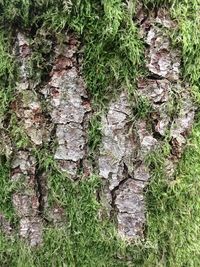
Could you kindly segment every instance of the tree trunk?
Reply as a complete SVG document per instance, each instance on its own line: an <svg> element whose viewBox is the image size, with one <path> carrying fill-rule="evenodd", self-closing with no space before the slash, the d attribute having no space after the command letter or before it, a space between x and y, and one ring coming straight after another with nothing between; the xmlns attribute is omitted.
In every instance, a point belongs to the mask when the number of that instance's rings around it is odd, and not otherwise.
<svg viewBox="0 0 200 267"><path fill-rule="evenodd" d="M146 8L143 4L137 4L134 21L137 26L139 39L143 42L144 52L144 65L140 64L139 69L144 70L142 76L139 71L136 80L136 89L129 90L124 84L117 88L111 86L111 91L117 90L117 95L108 93L104 108L96 108L93 95L85 78L84 63L87 54L82 54L84 45L83 40L77 33L66 29L60 33L62 41L58 36L47 34L38 28L26 30L22 27L14 26L13 31L12 55L15 59L18 73L12 97L8 104L8 109L2 118L2 157L6 154L6 160L10 165L10 181L12 189L11 201L17 223L11 224L2 213L0 218L2 230L7 237L17 235L31 247L43 246L43 236L46 228L52 229L65 227L69 223L68 212L69 206L65 206L60 199L59 195L52 196L49 179L52 170L63 177L61 187L68 183L75 184L81 180L88 180L92 175L97 175L101 182L102 186L97 188L94 194L100 205L98 219L102 225L104 220L108 219L114 223L118 236L127 241L139 239L145 239L146 219L147 208L145 194L152 177L152 173L155 167L152 163L156 155L164 155L163 178L169 181L174 179L176 167L181 157L187 142L187 138L193 125L196 108L191 93L191 86L183 80L181 73L181 49L174 47L170 35L179 27L177 22L170 17L169 7L163 5L158 8L150 7ZM37 78L38 67L36 53L37 41L43 38L46 42L48 52L37 52L45 55L45 64L42 79ZM94 151L90 150L92 124L94 117L98 121L100 136L100 140ZM65 192L61 190L61 194L65 197ZM111 48L111 53L118 53Z"/></svg>

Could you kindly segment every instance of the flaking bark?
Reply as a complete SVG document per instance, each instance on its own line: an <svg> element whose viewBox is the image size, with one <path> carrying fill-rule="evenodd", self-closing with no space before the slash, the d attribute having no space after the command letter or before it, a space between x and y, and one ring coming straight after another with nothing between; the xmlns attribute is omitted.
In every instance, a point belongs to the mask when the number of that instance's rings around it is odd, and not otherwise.
<svg viewBox="0 0 200 267"><path fill-rule="evenodd" d="M12 109L18 120L19 125L31 140L32 145L27 146L25 149L17 149L17 147L13 147L13 152L11 166L11 182L19 184L19 188L14 193L12 197L12 202L19 220L19 236L29 241L30 246L36 246L42 242L42 219L39 215L39 194L36 173L37 160L32 154L32 147L41 145L43 142L44 132L46 131L45 126L45 118L44 118L40 102L34 89L35 89L30 78L30 66L31 50L28 38L19 31L16 37L15 50L14 52L19 66L19 80L16 87L16 98L11 104Z"/></svg>
<svg viewBox="0 0 200 267"><path fill-rule="evenodd" d="M55 56L54 65L50 75L50 79L47 85L41 91L44 95L50 105L50 115L53 123L56 129L56 133L55 135L57 143L57 147L54 156L54 158L59 165L61 170L67 172L71 178L76 179L79 169L84 166L84 162L87 156L87 135L86 131L88 118L88 114L91 110L85 84L81 76L77 60L77 52L79 43L74 36L67 36L66 44L62 48L58 46L55 49Z"/></svg>
<svg viewBox="0 0 200 267"><path fill-rule="evenodd" d="M135 238L142 237L144 233L145 217L145 201L144 190L151 178L150 169L145 163L146 156L151 152L155 151L164 144L165 137L169 136L171 151L165 162L165 174L168 179L173 177L176 165L182 154L186 143L186 138L191 128L194 121L195 108L192 99L189 86L182 81L180 75L180 66L181 64L180 51L172 47L170 38L167 32L177 26L171 18L167 10L162 8L157 10L148 11L142 6L138 6L138 11L137 15L139 31L147 47L145 52L146 64L149 75L138 80L137 94L147 99L151 106L152 110L149 115L149 119L136 119L131 111L131 106L125 93L123 93L114 101L112 101L108 109L108 113L102 116L102 145L100 151L99 167L100 175L104 180L106 185L103 193L101 197L105 207L110 215L114 215L117 220L119 234L123 237L128 238ZM169 106L171 105L175 111L172 115ZM180 105L177 109L177 101Z"/></svg>
<svg viewBox="0 0 200 267"><path fill-rule="evenodd" d="M34 156L34 151L50 144L52 138L56 146L54 153L54 158L61 171L66 172L68 177L72 179L77 179L82 171L88 174L87 154L88 150L87 145L87 134L88 116L91 109L87 93L85 84L81 76L77 53L79 44L78 40L72 35L66 35L66 41L63 46L55 45L54 54L53 66L49 76L49 80L44 86L33 82L31 75L31 59L32 53L29 38L24 34L18 31L14 48L14 53L19 69L19 78L16 84L15 94L15 98L11 103L11 109L14 115L17 119L17 124L28 138L28 144L23 148L18 149L5 133L5 137L9 140L8 144L10 144L8 154L12 153L11 170L11 181L18 185L12 197L13 206L19 219L19 233L20 237L26 239L31 246L41 245L42 241L42 234L44 225L48 224L60 227L65 220L64 212L61 206L55 202L51 208L48 203L48 173L40 168L36 156ZM41 101L46 101L46 108L44 109ZM6 221L2 219L3 229Z"/></svg>
<svg viewBox="0 0 200 267"><path fill-rule="evenodd" d="M187 141L187 137L194 121L195 109L189 86L181 80L181 54L179 50L172 47L169 32L177 27L176 23L171 19L168 10L163 8L156 10L147 11L142 5L138 5L137 16L137 23L141 37L146 45L145 53L146 67L149 74L137 80L137 96L148 100L151 110L147 118L139 118L134 115L132 104L125 89L116 98L111 100L106 111L101 117L102 135L102 140L99 153L99 158L96 164L104 185L100 201L106 209L108 216L113 217L117 224L118 231L121 237L131 239L144 237L144 228L146 221L146 205L144 192L151 178L151 169L146 162L146 156L160 148L169 140L170 152L164 163L166 179L172 179L177 164L182 154ZM65 219L62 207L56 203L53 207L49 207L47 182L48 173L39 167L34 151L52 145L52 139L56 148L50 149L60 171L65 173L72 181L91 174L92 170L88 163L88 126L92 110L88 93L81 72L81 67L78 54L80 44L74 34L66 34L66 39L62 46L52 42L53 47L51 58L52 69L41 84L34 83L30 73L32 52L30 43L25 34L18 32L16 38L14 52L19 68L19 77L15 92L15 98L10 105L12 113L16 116L18 127L22 128L29 141L25 147L19 149L11 138L3 131L2 136L5 141L4 153L11 158L11 183L17 184L17 188L13 193L12 202L19 220L19 235L28 241L32 247L42 243L43 226L50 222L59 227ZM0 218L1 228L6 234L10 234L13 230L2 214ZM41 100L45 101L45 111ZM48 218L44 218L46 213Z"/></svg>

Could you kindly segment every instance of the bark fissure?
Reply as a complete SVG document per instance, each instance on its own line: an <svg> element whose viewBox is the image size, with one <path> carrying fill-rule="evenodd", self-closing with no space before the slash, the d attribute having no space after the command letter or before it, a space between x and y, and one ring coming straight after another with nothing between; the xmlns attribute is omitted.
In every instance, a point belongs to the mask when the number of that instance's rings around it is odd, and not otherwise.
<svg viewBox="0 0 200 267"><path fill-rule="evenodd" d="M79 171L85 164L87 156L87 135L86 131L88 122L88 116L91 110L88 96L86 91L86 87L80 73L80 71L77 60L77 52L79 45L79 41L72 35L70 36L66 36L67 40L67 44L62 48L58 46L55 49L55 54L54 65L50 74L50 79L46 86L41 91L44 95L50 106L50 114L52 122L55 126L56 138L58 144L55 152L54 157L60 167L61 170L67 172L70 178L76 179Z"/></svg>
<svg viewBox="0 0 200 267"><path fill-rule="evenodd" d="M36 180L36 190L38 193L38 201L39 203L38 208L38 212L40 216L44 218L43 213L44 213L45 205L45 196L44 191L46 187L46 185L44 185L44 181L42 181L43 179L43 174L45 173L44 171L40 169L39 165L37 163L36 168L35 178Z"/></svg>
<svg viewBox="0 0 200 267"><path fill-rule="evenodd" d="M15 99L11 104L11 108L17 119L18 127L21 127L28 139L28 143L23 148L12 147L13 154L11 176L11 180L19 185L13 194L13 205L19 218L19 235L27 240L32 247L42 243L42 229L45 222L48 223L52 222L55 225L64 220L62 208L55 203L54 207L49 207L48 202L47 173L40 165L36 156L34 156L34 150L42 150L47 145L52 147L57 142L57 146L52 151L55 160L61 170L66 172L69 177L73 179L78 179L82 172L89 175L87 159L88 148L87 145L87 130L89 114L91 110L89 100L84 82L81 76L77 54L79 43L75 36L71 35L66 35L66 42L61 48L58 44L54 46L54 60L52 61L53 67L49 75L49 79L44 86L34 82L31 78L31 57L32 53L30 43L27 37L23 33L17 32L16 41L14 51L19 67L19 79L16 85L16 95ZM45 110L41 103L45 101Z"/></svg>
<svg viewBox="0 0 200 267"><path fill-rule="evenodd" d="M141 5L137 14L138 27L145 44L146 69L148 70L148 76L137 79L137 96L149 101L151 109L146 118L135 114L127 92L123 90L115 99L111 100L106 111L101 117L102 133L102 141L98 156L98 163L91 167L88 160L89 149L88 144L88 124L91 114L91 106L89 97L81 72L78 52L80 45L75 35L67 33L65 42L60 46L55 40L51 42L52 52L46 62L53 67L40 85L31 78L31 48L28 38L20 32L17 33L14 51L19 67L19 79L16 85L15 98L10 105L11 109L11 118L14 113L17 123L17 127L23 130L28 140L25 145L16 145L14 138L12 140L4 133L9 145L8 154L12 153L11 172L11 181L17 185L12 198L12 202L19 219L19 235L27 240L32 247L42 243L42 230L45 223L56 224L65 221L62 208L55 203L54 207L49 207L48 200L48 172L39 164L39 160L34 152L49 147L59 170L64 172L72 181L84 176L89 176L92 170L99 169L99 174L105 184L102 194L99 194L99 200L105 205L108 215L116 220L119 233L122 237L129 238L144 237L144 231L146 208L144 192L151 177L151 167L146 164L146 157L167 142L171 150L165 162L165 173L167 178L172 178L177 163L181 156L186 144L186 139L194 120L195 108L190 93L189 85L185 84L180 77L180 68L181 62L180 51L172 47L168 32L177 26L165 8L160 8L148 11ZM9 233L9 225L1 215L1 226ZM45 102L45 109L41 104ZM7 117L5 123L9 123Z"/></svg>
<svg viewBox="0 0 200 267"><path fill-rule="evenodd" d="M146 11L144 7L140 6L137 13L138 25L141 36L147 45L145 53L146 61L146 67L149 72L148 76L138 80L138 95L147 98L152 108L148 119L136 119L132 113L128 97L124 92L114 101L110 103L107 114L102 117L102 145L100 150L99 165L100 176L107 181L104 192L101 197L103 203L108 210L108 214L115 215L120 235L126 238L137 238L143 236L144 230L146 208L144 192L151 176L150 174L151 168L145 164L145 160L147 156L158 148L165 144L167 135L172 148L170 154L166 160L165 173L167 178L172 177L177 163L182 153L186 143L185 137L188 135L194 120L194 115L195 109L190 92L189 86L183 83L180 78L180 52L172 47L170 38L166 32L173 29L178 26L171 19L167 10L163 8ZM180 107L178 112L175 117L169 106L176 108L176 103L174 104L173 94L179 99ZM133 121L131 127L129 121Z"/></svg>
<svg viewBox="0 0 200 267"><path fill-rule="evenodd" d="M19 219L19 233L20 237L24 238L29 242L30 246L35 246L41 244L42 240L42 220L41 216L43 202L40 190L41 189L39 177L37 161L33 153L33 148L36 147L38 148L42 146L43 142L48 137L46 131L47 123L37 94L35 90L35 86L30 77L31 59L31 50L28 38L20 32L17 32L16 41L14 51L19 67L19 79L16 88L16 98L11 104L11 108L17 119L18 125L30 139L30 144L26 144L26 148L21 148L13 147L13 157L11 165L11 181L18 184L12 198L12 202Z"/></svg>

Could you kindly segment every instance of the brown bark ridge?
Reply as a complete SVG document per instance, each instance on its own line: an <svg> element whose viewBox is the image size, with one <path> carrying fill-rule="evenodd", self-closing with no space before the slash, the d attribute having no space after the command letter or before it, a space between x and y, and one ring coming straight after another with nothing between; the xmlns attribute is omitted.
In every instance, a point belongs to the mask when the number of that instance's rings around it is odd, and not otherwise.
<svg viewBox="0 0 200 267"><path fill-rule="evenodd" d="M32 246L36 246L42 243L42 232L44 224L50 221L56 225L64 220L62 207L56 204L51 209L48 204L48 190L46 181L49 176L38 167L37 159L34 155L33 150L42 148L44 144L49 145L51 138L56 139L57 144L54 157L61 171L66 171L70 179L77 179L81 171L87 173L87 130L88 116L91 109L84 82L81 76L77 54L79 43L75 36L71 35L66 35L66 42L61 46L55 44L54 55L54 60L52 70L49 74L49 81L44 85L34 84L31 74L31 56L32 54L30 42L26 35L18 31L16 38L14 52L19 69L19 78L16 85L15 98L11 104L11 108L17 119L18 127L21 127L30 140L24 149L19 149L14 145L11 150L12 151L11 174L11 181L19 185L13 194L12 199L13 205L19 220L19 235L26 240ZM47 108L43 109L41 98L46 101ZM44 221L44 213L47 214L48 219ZM49 115L45 113L48 108ZM2 219L3 224L6 221Z"/></svg>
<svg viewBox="0 0 200 267"><path fill-rule="evenodd" d="M50 75L50 79L47 85L41 91L50 105L50 115L53 123L56 129L56 133L55 135L57 142L57 147L53 158L56 160L62 171L66 171L72 179L76 179L77 175L81 168L86 168L87 148L87 131L88 116L91 109L89 99L86 91L86 87L80 73L80 69L78 64L76 55L79 45L79 43L74 36L67 36L66 46L62 47L57 46L55 49L55 56L54 65Z"/></svg>
<svg viewBox="0 0 200 267"><path fill-rule="evenodd" d="M101 196L102 202L107 209L110 216L114 214L116 219L120 236L130 239L140 238L144 236L145 214L145 206L144 190L150 179L150 168L145 163L145 158L149 152L153 151L157 148L162 146L164 137L168 135L170 140L171 152L169 156L166 160L166 177L172 177L177 163L181 156L186 142L186 138L194 121L195 110L191 95L189 86L185 84L181 81L180 70L181 59L179 50L172 47L170 38L166 31L176 26L166 9L161 8L157 10L147 11L143 6L139 6L137 15L139 31L147 47L145 52L146 66L149 72L149 76L138 80L137 94L146 98L150 102L152 109L150 115L150 119L135 119L131 109L128 97L124 91L116 100L111 102L107 114L102 115L102 145L100 150L99 167L99 173L105 183L105 188ZM170 104L175 106L177 110L175 114L171 114L169 110ZM173 104L173 95L175 95L177 103Z"/></svg>
<svg viewBox="0 0 200 267"><path fill-rule="evenodd" d="M45 131L45 119L43 115L41 105L30 79L30 64L31 50L28 38L22 33L18 32L16 37L15 50L14 52L19 66L19 80L16 86L16 96L11 105L13 111L18 119L19 125L25 132L30 139L32 144L24 149L18 149L14 146L13 151L11 167L11 181L20 185L18 189L13 193L12 202L19 219L19 233L20 237L27 239L31 246L39 245L42 241L42 219L39 214L39 208L40 204L39 199L39 194L37 180L37 172L36 167L37 163L36 159L32 154L32 146L41 146L42 144Z"/></svg>
<svg viewBox="0 0 200 267"><path fill-rule="evenodd" d="M102 129L102 141L97 165L104 184L100 200L110 217L114 218L117 224L119 235L125 239L144 238L144 231L146 207L144 190L147 186L151 177L151 171L145 160L147 155L163 145L163 140L168 136L171 151L165 163L166 177L172 178L176 165L182 154L186 143L186 138L194 121L195 108L191 96L189 87L181 80L180 69L181 62L180 51L172 47L170 38L167 32L172 28L177 27L166 9L148 11L142 6L138 6L137 19L140 34L146 44L145 56L146 60L146 67L149 72L148 77L138 78L137 93L140 97L145 97L151 105L152 109L147 118L135 118L128 95L125 90L109 103L107 112L103 114L101 119ZM52 209L48 205L47 173L40 169L34 151L49 145L55 140L56 146L52 153L59 169L67 174L70 179L75 180L81 176L90 174L91 170L87 159L88 155L88 124L91 112L90 100L81 73L80 63L78 59L79 42L73 34L66 34L66 40L62 45L54 44L52 69L46 82L38 85L34 83L30 73L32 52L30 43L25 34L18 32L16 38L14 51L19 67L19 79L16 85L15 98L11 104L11 108L17 119L18 126L22 128L30 140L25 147L19 149L9 138L9 144L13 144L7 153L12 154L11 171L11 181L18 186L12 197L12 202L19 219L19 236L28 241L31 246L36 246L42 243L42 234L44 225L50 221L44 219L45 210L49 215L49 219L56 225L64 220L62 207L56 204ZM11 229L9 224L2 215L0 219L1 227L4 232L10 233ZM42 103L41 98L45 103L45 111Z"/></svg>

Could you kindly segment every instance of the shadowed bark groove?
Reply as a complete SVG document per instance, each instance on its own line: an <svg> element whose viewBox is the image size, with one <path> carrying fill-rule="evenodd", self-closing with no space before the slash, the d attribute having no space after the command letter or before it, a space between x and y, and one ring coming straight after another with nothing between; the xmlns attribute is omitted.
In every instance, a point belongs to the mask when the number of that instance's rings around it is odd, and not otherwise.
<svg viewBox="0 0 200 267"><path fill-rule="evenodd" d="M138 94L148 99L152 107L152 111L150 114L150 121L145 119L135 120L134 115L132 114L128 98L125 93L121 93L116 101L111 102L106 115L102 116L102 145L100 150L99 167L100 175L105 182L105 188L101 198L102 203L107 207L108 214L115 214L117 221L119 234L123 237L128 238L137 238L143 236L143 230L145 222L145 210L144 189L148 184L150 177L150 169L145 163L145 159L148 154L164 144L164 138L168 136L170 141L171 148L171 152L165 163L166 177L173 177L174 172L176 165L182 154L186 142L186 138L193 123L195 110L191 96L189 86L184 84L181 80L180 75L180 52L172 47L168 31L177 26L171 19L167 10L165 9L152 10L147 12L142 5L138 9L137 17L140 33L147 46L145 53L146 61L146 67L150 74L145 78L138 80ZM174 97L178 100L179 106L173 100Z"/></svg>
<svg viewBox="0 0 200 267"><path fill-rule="evenodd" d="M146 207L144 191L148 184L151 177L151 169L146 163L146 157L164 144L168 139L171 150L165 162L166 178L173 178L176 165L181 156L186 143L186 139L194 120L195 109L190 92L190 87L181 80L180 71L181 60L180 51L172 47L169 32L177 26L171 19L166 9L147 11L142 5L138 7L136 19L138 23L139 31L146 45L145 57L148 76L138 79L137 86L137 93L139 97L146 98L152 108L147 118L136 118L127 94L124 89L116 99L111 101L105 114L101 117L102 135L102 141L98 163L99 174L105 185L100 200L106 208L108 215L116 221L119 233L124 238L139 238L144 237L145 212ZM80 65L78 58L79 42L73 34L66 34L66 41L61 45L52 42L53 51L51 57L52 70L46 77L44 84L34 84L31 74L31 48L28 38L18 31L14 49L14 53L19 66L19 79L16 85L15 98L11 104L11 113L16 117L17 127L23 130L28 140L27 145L18 146L5 134L6 146L5 151L8 155L12 154L11 167L11 180L15 189L12 198L12 202L19 219L19 235L29 242L30 246L35 246L42 243L42 235L44 224L53 222L53 225L61 225L64 221L63 209L55 203L54 207L49 207L47 182L48 174L40 168L38 161L33 152L49 146L59 169L67 174L70 179L75 180L83 175L88 176L91 172L87 158L88 154L88 123L91 112L90 100L81 73ZM0 216L0 227L7 235L12 232L11 227L2 214ZM45 102L45 111L41 101ZM52 150L52 142L56 144Z"/></svg>

